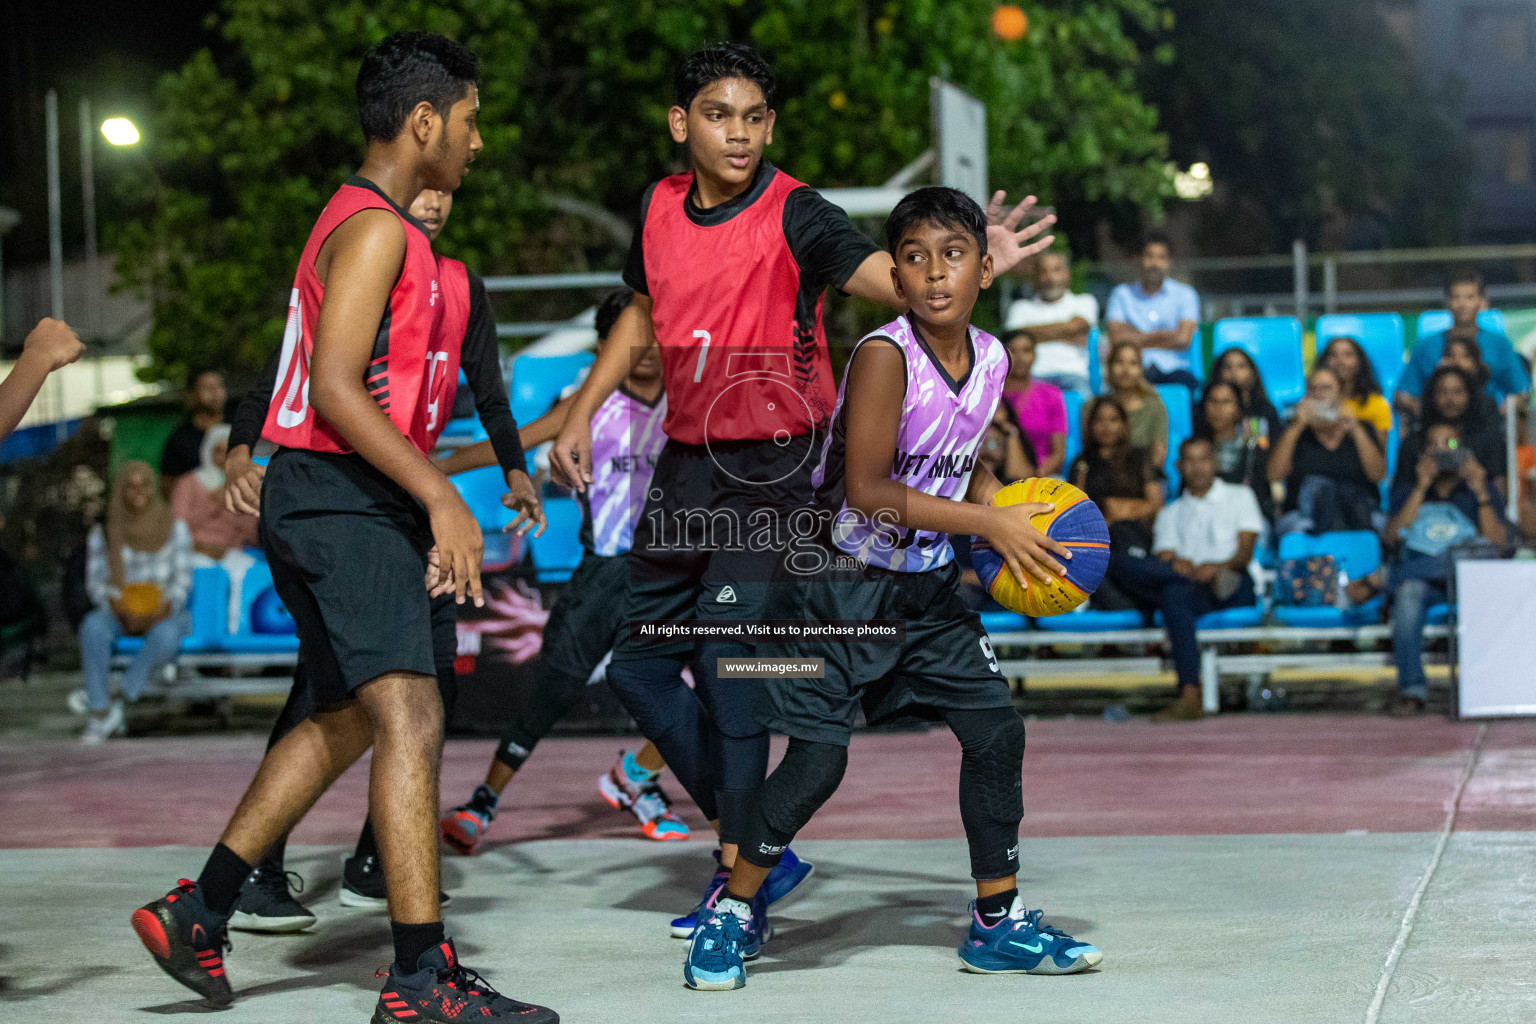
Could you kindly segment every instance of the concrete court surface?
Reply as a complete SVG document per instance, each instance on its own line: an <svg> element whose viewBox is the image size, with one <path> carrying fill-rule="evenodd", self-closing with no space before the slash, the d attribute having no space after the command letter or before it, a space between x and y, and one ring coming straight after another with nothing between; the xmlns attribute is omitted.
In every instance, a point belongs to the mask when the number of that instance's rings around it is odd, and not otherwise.
<svg viewBox="0 0 1536 1024"><path fill-rule="evenodd" d="M957 751L945 732L858 736L844 789L796 847L818 864L818 876L774 917L780 932L739 993L691 993L680 985L683 943L666 938L665 920L691 903L707 869L706 844L601 838L632 833L591 795L591 779L613 758L614 740L556 740L541 748L495 824L504 833L478 858L445 860L450 926L465 960L510 992L553 1005L571 1022L991 1020L1024 1016L1088 1022L1527 1022L1536 1020L1536 723L1391 722L1361 717L1244 716L1171 727L1064 721L1031 723L1022 891L1057 924L1106 950L1102 969L1075 977L981 977L960 973L955 955L968 893L966 855L953 800ZM259 741L205 739L124 741L92 752L58 743L8 743L0 752L0 902L0 1021L130 1021L208 1012L155 969L126 926L128 912L198 866L217 826L192 813L165 812L173 794L219 805L208 821L224 817L259 755ZM371 972L390 958L384 919L334 902L343 842L355 831L360 780L348 775L295 838L290 865L304 875L320 923L311 934L281 938L235 934L229 965L240 997L227 1021L365 1021L378 989ZM487 743L450 744L445 801L482 771Z"/></svg>

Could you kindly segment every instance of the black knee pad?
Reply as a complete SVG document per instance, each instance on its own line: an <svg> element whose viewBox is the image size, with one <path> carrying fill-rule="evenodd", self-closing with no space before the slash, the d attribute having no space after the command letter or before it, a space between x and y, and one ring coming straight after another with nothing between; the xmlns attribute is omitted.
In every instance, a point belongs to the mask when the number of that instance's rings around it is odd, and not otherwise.
<svg viewBox="0 0 1536 1024"><path fill-rule="evenodd" d="M1002 878L1017 872L1018 827L1023 813L1021 768L1025 742L1025 728L1021 717L1011 708L951 712L945 717L963 747L959 802L970 851L973 877L980 879Z"/></svg>
<svg viewBox="0 0 1536 1024"><path fill-rule="evenodd" d="M840 785L847 766L847 747L791 738L785 756L760 789L754 810L749 815L738 853L758 867L776 867L783 850Z"/></svg>

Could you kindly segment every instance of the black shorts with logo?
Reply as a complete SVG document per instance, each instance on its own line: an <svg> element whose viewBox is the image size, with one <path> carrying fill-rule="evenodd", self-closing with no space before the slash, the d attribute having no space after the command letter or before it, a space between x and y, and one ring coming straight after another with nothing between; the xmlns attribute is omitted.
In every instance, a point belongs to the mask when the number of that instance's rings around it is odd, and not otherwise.
<svg viewBox="0 0 1536 1024"><path fill-rule="evenodd" d="M435 676L432 602L424 583L431 534L427 513L411 495L360 457L281 448L272 458L263 482L259 536L269 560L277 593L294 619L315 710L323 711L347 702L358 686L393 671Z"/></svg>
<svg viewBox="0 0 1536 1024"><path fill-rule="evenodd" d="M547 672L563 678L586 681L616 643L623 625L629 578L628 555L600 556L589 550L562 588L545 625L540 655Z"/></svg>
<svg viewBox="0 0 1536 1024"><path fill-rule="evenodd" d="M659 455L630 554L630 586L626 626L661 620L760 619L762 602L780 554L789 516L805 507L813 494L810 480L815 461L812 433L775 440L741 441L694 445L668 440ZM657 655L684 656L695 646L691 642L631 640L627 627L614 649L614 660L629 660Z"/></svg>
<svg viewBox="0 0 1536 1024"><path fill-rule="evenodd" d="M861 705L867 721L873 725L898 714L934 715L937 709L980 709L1012 707L1012 696L978 615L965 604L958 588L960 568L953 562L925 572L897 572L858 563L848 570L833 566L812 575L797 575L781 561L765 602L763 618L814 621L902 620L906 624L904 641L848 641L821 639L796 642L773 641L756 645L757 658L823 659L824 678L776 678L755 680L754 714L764 727L807 740L847 746ZM837 558L837 552L827 551L828 560Z"/></svg>

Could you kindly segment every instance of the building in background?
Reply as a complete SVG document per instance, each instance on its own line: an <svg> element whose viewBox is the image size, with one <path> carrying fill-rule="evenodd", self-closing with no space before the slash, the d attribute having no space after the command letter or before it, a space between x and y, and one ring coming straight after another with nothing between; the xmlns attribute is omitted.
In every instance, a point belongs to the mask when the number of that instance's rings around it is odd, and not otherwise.
<svg viewBox="0 0 1536 1024"><path fill-rule="evenodd" d="M1476 192L1469 241L1528 242L1536 231L1536 0L1382 0L1383 14L1418 59L1431 90L1449 89L1459 96L1462 120L1472 160Z"/></svg>

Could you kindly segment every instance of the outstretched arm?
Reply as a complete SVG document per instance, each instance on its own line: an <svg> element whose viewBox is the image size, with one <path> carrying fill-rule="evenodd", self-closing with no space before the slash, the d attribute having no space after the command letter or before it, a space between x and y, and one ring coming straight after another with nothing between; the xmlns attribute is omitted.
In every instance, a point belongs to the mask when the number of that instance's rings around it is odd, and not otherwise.
<svg viewBox="0 0 1536 1024"><path fill-rule="evenodd" d="M73 330L62 321L45 318L26 336L23 352L4 381L0 383L0 439L7 437L18 425L32 404L49 374L78 359L83 351L83 346Z"/></svg>
<svg viewBox="0 0 1536 1024"><path fill-rule="evenodd" d="M1028 196L1004 216L1005 191L997 191L987 209L989 225L987 233L987 250L993 257L995 275L1005 274L1025 258L1048 248L1054 240L1054 234L1036 238L1057 222L1054 213L1021 228L1019 226L1027 212L1036 205L1036 197ZM898 310L905 310L908 304L897 295L892 277L894 262L888 252L880 251L868 256L843 286L844 291Z"/></svg>
<svg viewBox="0 0 1536 1024"><path fill-rule="evenodd" d="M650 323L651 297L637 291L612 328L607 340L578 392L574 396L550 454L551 477L559 485L581 492L592 482L590 421L597 409L629 375L635 351L657 343Z"/></svg>

